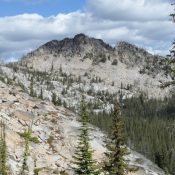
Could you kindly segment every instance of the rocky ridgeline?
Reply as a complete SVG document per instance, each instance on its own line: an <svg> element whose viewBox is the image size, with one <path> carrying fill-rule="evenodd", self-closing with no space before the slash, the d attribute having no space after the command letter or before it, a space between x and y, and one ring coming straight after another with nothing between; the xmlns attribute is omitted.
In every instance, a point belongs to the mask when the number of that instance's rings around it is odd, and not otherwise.
<svg viewBox="0 0 175 175"><path fill-rule="evenodd" d="M36 59L38 60L42 58L44 61L54 61L54 68L56 69L58 65L55 64L55 60L54 58L58 59L63 56L65 60L71 61L74 59L84 62L83 61L90 59L91 65L109 62L113 65L117 65L118 61L124 63L128 66L144 68L142 67L147 66L153 65L155 69L159 69L159 71L165 71L166 61L164 57L157 55L153 55L148 52L144 49L138 47L132 44L125 42L119 42L114 48L100 39L91 38L83 34L79 34L72 38L66 38L60 41L56 40L53 40L45 44L23 57L22 61L20 63L25 66L29 66L29 63ZM39 66L33 64L32 67L36 69L40 69ZM47 65L46 70L49 70L49 65ZM51 54L53 59L51 59Z"/></svg>
<svg viewBox="0 0 175 175"><path fill-rule="evenodd" d="M43 101L36 98L31 98L28 94L24 93L20 87L7 85L0 81L0 116L6 125L6 138L8 150L8 165L13 175L19 174L22 164L24 149L24 139L21 134L32 124L32 136L36 138L29 143L29 150L30 154L28 160L28 164L29 170L28 174L33 175L35 170L40 175L64 174L66 173L73 174L72 167L73 167L72 158L77 141L77 137L79 133L79 128L80 124L77 120L78 117L73 113L65 108L54 106L50 101ZM164 173L155 165L139 154L132 151L128 158L130 166L134 167L138 171L129 174L146 175L163 175ZM104 134L96 128L91 126L92 130L91 136L92 138L91 144L94 150L94 158L101 162L103 159L103 154L105 150L104 145Z"/></svg>
<svg viewBox="0 0 175 175"><path fill-rule="evenodd" d="M132 44L125 42L120 42L115 46L116 53L119 59L122 63L125 63L128 67L139 67L140 69L140 73L146 73L151 75L154 76L162 71L164 71L164 73L168 72L168 66L167 68L168 61L162 56L157 55L153 55L148 52L144 49L138 47Z"/></svg>
<svg viewBox="0 0 175 175"><path fill-rule="evenodd" d="M96 77L100 77L104 81L103 85L111 92L114 93L118 92L121 88L121 83L123 87L132 86L133 88L128 91L128 94L134 94L139 92L145 92L150 97L154 97L158 98L163 97L169 95L169 90L164 90L160 88L161 82L171 81L172 79L171 71L172 67L169 60L157 55L153 55L149 53L143 49L133 45L126 42L120 42L114 47L107 44L101 40L89 37L83 34L79 34L72 38L66 38L60 41L54 40L47 43L23 57L16 65L18 67L26 68L30 70L36 70L44 72L56 72L62 67L63 72L73 75L83 77L88 74L86 82L89 83L88 80ZM112 88L111 83L113 86Z"/></svg>
<svg viewBox="0 0 175 175"><path fill-rule="evenodd" d="M108 58L114 55L114 48L113 48L109 45L105 43L101 40L100 39L90 38L87 36L83 34L79 34L72 38L66 38L60 41L54 40L47 43L40 47L35 51L28 54L27 55L24 59L25 60L31 57L42 56L43 54L45 55L53 55L53 57L63 57L67 59L69 59L75 57L81 57L81 61L85 60L86 59L90 59L94 65L101 61L104 62L105 62L107 56ZM46 59L47 56L44 58Z"/></svg>
<svg viewBox="0 0 175 175"><path fill-rule="evenodd" d="M168 82L172 80L171 69L175 69L172 62L170 65L170 61L162 57L155 55L149 53L143 49L126 42L121 42L116 45L116 47L112 47L101 40L89 37L83 34L79 34L72 38L66 38L60 41L54 40L47 43L27 55L18 62L8 65L0 66L0 77L4 82L9 83L13 82L22 87L24 91L30 94L31 88L35 93L32 95L39 97L42 89L42 95L44 100L52 100L53 93L55 93L61 102L62 105L72 110L77 111L78 109L78 105L81 94L86 94L89 106L92 111L97 112L110 111L113 106L113 101L115 97L125 98L129 98L133 96L138 96L142 93L148 95L149 98L162 98L170 96L174 89L173 85L166 88L161 88L162 82Z"/></svg>

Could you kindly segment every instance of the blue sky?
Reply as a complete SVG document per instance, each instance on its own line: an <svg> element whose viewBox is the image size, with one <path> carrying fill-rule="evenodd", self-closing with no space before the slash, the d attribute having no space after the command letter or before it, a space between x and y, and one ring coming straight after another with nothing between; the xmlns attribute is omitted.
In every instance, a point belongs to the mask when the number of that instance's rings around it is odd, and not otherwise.
<svg viewBox="0 0 175 175"><path fill-rule="evenodd" d="M55 39L60 40L66 37L72 37L79 33L83 33L91 37L99 38L114 46L120 41L126 41L134 44L146 49L150 52L154 54L167 55L172 41L175 34L175 26L170 19L169 14L173 11L169 0L124 0L120 1L116 0L0 0L0 59L4 59L6 61L16 60L20 58L25 54L35 49L48 41Z"/></svg>
<svg viewBox="0 0 175 175"><path fill-rule="evenodd" d="M0 16L12 16L25 13L37 13L41 15L46 17L47 16L56 15L59 13L67 13L78 10L78 9L82 9L85 4L85 0L0 0Z"/></svg>

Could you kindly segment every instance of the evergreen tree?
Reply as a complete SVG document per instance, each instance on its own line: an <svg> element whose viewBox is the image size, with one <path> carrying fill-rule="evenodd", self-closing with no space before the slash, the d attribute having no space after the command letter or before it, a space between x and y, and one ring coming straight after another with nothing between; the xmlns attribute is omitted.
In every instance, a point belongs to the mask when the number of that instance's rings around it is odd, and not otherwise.
<svg viewBox="0 0 175 175"><path fill-rule="evenodd" d="M142 154L162 168L165 172L169 172L171 174L175 175L175 136L174 138L175 133L174 120L175 112L174 108L175 100L175 95L173 95L164 99L150 99L145 95L140 95L142 96L122 99L122 116L125 123L126 134L127 138L127 145L134 150ZM113 122L111 112L104 112L106 111L95 113L92 109L90 117L90 122L106 132L110 134L112 129L111 127ZM112 101L111 99L114 97L109 96L108 98Z"/></svg>
<svg viewBox="0 0 175 175"><path fill-rule="evenodd" d="M57 105L57 97L56 93L52 93L52 103L55 105Z"/></svg>
<svg viewBox="0 0 175 175"><path fill-rule="evenodd" d="M43 91L41 87L39 98L42 100L43 100Z"/></svg>
<svg viewBox="0 0 175 175"><path fill-rule="evenodd" d="M28 167L27 162L29 154L29 140L31 137L31 131L29 128L28 131L25 131L24 136L25 142L24 151L23 158L23 162L22 166L21 175L27 174L28 172Z"/></svg>
<svg viewBox="0 0 175 175"><path fill-rule="evenodd" d="M112 114L112 129L111 138L109 142L107 145L108 152L106 154L107 160L105 163L104 169L106 173L106 174L115 175L122 175L126 174L127 170L127 163L124 157L127 153L127 149L125 145L124 126L121 116L120 108L118 102L116 102L114 106L114 110Z"/></svg>
<svg viewBox="0 0 175 175"><path fill-rule="evenodd" d="M61 98L58 96L57 101L58 102L56 102L58 106L61 106L62 104Z"/></svg>
<svg viewBox="0 0 175 175"><path fill-rule="evenodd" d="M59 72L59 73L61 77L63 73L62 66L62 65L60 65Z"/></svg>
<svg viewBox="0 0 175 175"><path fill-rule="evenodd" d="M34 81L32 76L30 84L29 95L32 97L36 97L37 96L35 91L34 90Z"/></svg>
<svg viewBox="0 0 175 175"><path fill-rule="evenodd" d="M5 131L5 125L3 121L1 121L0 126L0 174L5 175L9 174L8 173L8 169L6 164L7 160L7 150L5 138L6 138Z"/></svg>
<svg viewBox="0 0 175 175"><path fill-rule="evenodd" d="M78 145L76 149L75 156L73 157L75 161L76 168L75 169L75 173L78 175L96 175L100 174L100 173L96 166L96 162L94 161L92 157L93 151L91 148L90 144L89 127L88 128L89 117L86 110L86 106L85 104L84 97L82 97L80 110L81 124L80 132L81 132L79 136L79 141Z"/></svg>
<svg viewBox="0 0 175 175"><path fill-rule="evenodd" d="M52 60L51 71L52 73L54 69L54 65Z"/></svg>
<svg viewBox="0 0 175 175"><path fill-rule="evenodd" d="M164 158L163 154L162 154L158 152L156 152L155 155L155 162L160 168L164 168L165 167L164 162Z"/></svg>

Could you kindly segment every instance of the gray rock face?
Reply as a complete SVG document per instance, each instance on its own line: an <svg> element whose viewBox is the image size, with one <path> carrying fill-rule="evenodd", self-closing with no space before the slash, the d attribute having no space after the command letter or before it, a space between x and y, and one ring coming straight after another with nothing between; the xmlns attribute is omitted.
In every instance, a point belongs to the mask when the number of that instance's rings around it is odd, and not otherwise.
<svg viewBox="0 0 175 175"><path fill-rule="evenodd" d="M6 139L8 150L8 164L11 171L13 175L19 174L21 170L23 157L24 143L24 138L20 136L31 124L31 122L33 123L32 128L32 136L38 138L39 143L31 142L29 143L29 147L30 155L28 158L27 163L29 171L26 172L27 175L33 175L35 170L39 170L39 175L50 175L59 174L65 170L70 175L74 175L72 168L73 167L72 160L72 156L74 153L75 148L77 144L77 137L79 134L79 130L80 124L77 120L77 116L70 111L62 107L56 107L51 103L47 101L44 102L40 100L33 98L29 97L27 94L23 93L19 87L8 86L0 82L0 99L4 98L4 102L0 101L0 113L1 119L5 122L6 126ZM132 172L129 174L138 175L164 175L164 172L151 162L141 155L135 152L131 151L131 154L127 157L130 165L138 170L136 172ZM104 139L105 135L98 129L92 126L92 130L91 135L92 139L91 144L93 149L95 150L94 155L95 159L97 159L99 163L104 160ZM15 91L15 96L9 92ZM11 103L12 99L19 102L12 102Z"/></svg>
<svg viewBox="0 0 175 175"><path fill-rule="evenodd" d="M105 61L106 57L106 55L110 56L114 54L114 48L113 48L109 45L105 43L101 40L100 39L90 38L87 36L83 34L79 34L72 38L64 38L66 39L60 41L54 40L47 43L42 46L35 51L37 52L32 52L27 55L24 59L25 60L30 57L38 56L40 55L47 54L51 54L55 57L63 56L63 57L67 58L69 57L73 59L72 57L82 57L82 59L90 59L94 62L92 63L96 63L100 62L102 58L105 59L101 61L104 61Z"/></svg>
<svg viewBox="0 0 175 175"><path fill-rule="evenodd" d="M76 79L80 78L85 82L82 86L80 82L81 87L87 92L88 90L103 91L108 91L112 94L117 94L120 90L126 96L131 96L143 92L149 96L149 97L162 98L170 94L173 87L169 87L165 89L161 89L162 82L167 82L172 80L173 75L171 75L171 70L175 68L170 64L168 60L160 56L153 55L144 50L126 42L121 42L116 45L116 47L112 47L105 43L101 40L89 37L83 34L79 34L72 38L66 38L60 41L54 40L47 43L40 47L36 50L28 54L18 62L15 64L18 68L18 72L13 72L13 70L7 69L0 70L12 79L15 78L24 84L27 89L31 82L27 82L29 70L32 71L41 71L50 74L51 85L49 89L53 90L57 88L59 92L64 89L65 85L56 82L55 79L60 79L64 78L58 73L61 67L62 72L67 74L67 76L72 75L72 78ZM79 94L76 89L78 85L75 83L69 86ZM97 78L103 80L95 84L92 80ZM43 86L44 91L48 90ZM50 92L46 92L49 96ZM27 71L21 71L25 69Z"/></svg>
<svg viewBox="0 0 175 175"><path fill-rule="evenodd" d="M96 69L95 64L97 67L101 64L110 64L111 70L115 64L116 67L119 61L129 68L136 67L140 69L140 73L150 75L155 77L157 73L163 73L167 75L170 71L171 67L168 65L168 61L163 57L157 55L153 55L149 53L145 50L126 42L120 42L114 47L113 47L99 39L91 38L83 34L79 34L72 38L66 38L60 41L54 40L47 43L40 47L36 50L26 55L19 63L25 66L33 68L37 70L50 70L53 64L53 69L58 70L61 64L63 65L76 64L71 66L71 67L76 69L77 62L79 66L83 65L83 68L90 69ZM40 61L44 61L44 63L40 65ZM86 63L84 64L80 62Z"/></svg>
<svg viewBox="0 0 175 175"><path fill-rule="evenodd" d="M139 72L143 74L145 74L152 75L154 78L158 73L162 72L165 74L167 74L170 70L170 66L168 66L168 62L164 57L156 55L153 55L149 53L145 50L143 49L126 42L119 42L115 49L116 51L116 55L118 55L120 61L128 66L128 68L137 67L141 68L140 69Z"/></svg>
<svg viewBox="0 0 175 175"><path fill-rule="evenodd" d="M116 45L116 47L112 47L105 43L101 40L89 37L83 34L79 34L72 38L66 38L60 41L54 40L47 43L40 47L36 50L28 54L20 61L14 64L0 67L0 73L5 82L9 81L8 78L23 87L23 91L30 92L31 80L33 76L33 80L32 85L38 97L42 88L44 99L51 100L53 91L61 100L61 101L69 107L78 109L78 100L82 93L86 94L88 101L94 104L100 104L100 107L95 108L96 112L105 110L108 111L112 108L111 97L118 97L127 98L140 95L141 93L145 94L150 98L163 98L171 95L172 91L174 91L174 87L170 86L165 89L161 88L162 82L168 82L172 80L171 70L174 69L174 63L160 56L150 54L143 49L126 42L121 42Z"/></svg>
<svg viewBox="0 0 175 175"><path fill-rule="evenodd" d="M162 57L157 55L155 56L149 53L145 50L126 42L120 42L115 46L117 47L113 47L99 39L91 38L83 34L79 34L72 38L66 38L60 41L56 40L51 41L38 48L37 50L28 54L23 58L22 63L23 63L27 64L33 57L38 56L52 55L54 57L64 57L65 59L69 58L70 59L74 59L74 57L81 57L81 60L88 59L92 60L92 63L97 64L101 62L104 63L108 60L111 60L111 62L116 58L120 60L123 64L124 63L129 66L147 66L154 65L158 68L159 67L161 68L158 70L162 70L165 65L165 59ZM46 59L50 57L49 56L44 58Z"/></svg>

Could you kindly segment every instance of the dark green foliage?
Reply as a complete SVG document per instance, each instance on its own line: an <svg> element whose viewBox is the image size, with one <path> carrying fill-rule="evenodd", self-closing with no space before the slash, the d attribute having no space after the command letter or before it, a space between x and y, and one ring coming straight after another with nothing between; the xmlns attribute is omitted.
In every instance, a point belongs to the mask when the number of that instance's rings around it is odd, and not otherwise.
<svg viewBox="0 0 175 175"><path fill-rule="evenodd" d="M67 107L67 105L65 101L63 101L63 105L66 109Z"/></svg>
<svg viewBox="0 0 175 175"><path fill-rule="evenodd" d="M161 152L156 152L154 156L155 156L155 163L161 168L162 168L166 167L165 158L164 154L159 153Z"/></svg>
<svg viewBox="0 0 175 175"><path fill-rule="evenodd" d="M22 169L20 174L23 175L27 173L28 171L28 167L27 162L29 154L29 140L31 137L31 131L29 128L27 132L26 130L23 135L25 142L24 149L23 158Z"/></svg>
<svg viewBox="0 0 175 175"><path fill-rule="evenodd" d="M64 87L61 93L64 97L65 94L67 94L67 89L65 88Z"/></svg>
<svg viewBox="0 0 175 175"><path fill-rule="evenodd" d="M52 73L54 70L54 64L52 60L51 71Z"/></svg>
<svg viewBox="0 0 175 175"><path fill-rule="evenodd" d="M62 105L62 103L61 98L58 96L57 99L57 104L55 105L60 106Z"/></svg>
<svg viewBox="0 0 175 175"><path fill-rule="evenodd" d="M8 169L6 163L7 165L7 148L5 138L6 140L5 125L3 121L1 121L0 124L0 174L4 175L8 175Z"/></svg>
<svg viewBox="0 0 175 175"><path fill-rule="evenodd" d="M6 78L1 75L0 76L0 81L4 83L6 83L5 79Z"/></svg>
<svg viewBox="0 0 175 175"><path fill-rule="evenodd" d="M89 117L86 110L86 106L85 104L84 97L82 97L80 110L80 114L81 120L80 118L81 124L79 139L78 146L77 146L74 158L76 167L75 169L75 173L78 175L96 175L100 174L99 171L96 166L96 162L92 159L93 152L90 145L90 139L88 123L89 121Z"/></svg>
<svg viewBox="0 0 175 175"><path fill-rule="evenodd" d="M62 65L60 65L59 72L61 76L63 72L62 68Z"/></svg>
<svg viewBox="0 0 175 175"><path fill-rule="evenodd" d="M125 124L126 129L127 141L127 145L131 148L144 155L166 171L167 171L171 174L175 174L175 140L175 118L174 120L175 112L175 96L173 95L169 98L165 98L164 100L150 99L145 95L142 94L138 97L134 97L129 99L121 100L122 108L122 113ZM112 118L110 117L110 113L104 111L100 113L96 113L92 112L91 115L90 122L97 126L101 128L108 133L111 133L111 128L110 126L112 122Z"/></svg>
<svg viewBox="0 0 175 175"><path fill-rule="evenodd" d="M34 81L32 76L29 89L29 95L32 97L36 97L37 96L35 91L34 90Z"/></svg>
<svg viewBox="0 0 175 175"><path fill-rule="evenodd" d="M19 133L20 136L23 137L25 142L24 143L24 147L23 160L21 172L20 174L23 175L28 173L28 167L27 162L29 154L30 156L29 147L29 142L32 142L37 144L38 142L39 144L39 141L37 137L32 137L32 131L30 127L29 126L28 130L23 133Z"/></svg>
<svg viewBox="0 0 175 175"><path fill-rule="evenodd" d="M41 87L39 98L42 100L43 100L43 91Z"/></svg>
<svg viewBox="0 0 175 175"><path fill-rule="evenodd" d="M96 76L97 77L93 77L91 80L91 83L101 83L102 81L102 79L101 78Z"/></svg>
<svg viewBox="0 0 175 175"><path fill-rule="evenodd" d="M114 59L112 63L112 65L117 65L118 63L117 59Z"/></svg>
<svg viewBox="0 0 175 175"><path fill-rule="evenodd" d="M112 122L110 113L106 113L105 111L99 113L95 113L92 111L91 110L90 117L90 123L94 124L95 125L104 131L107 131L105 132L109 133L111 132L111 128Z"/></svg>
<svg viewBox="0 0 175 175"><path fill-rule="evenodd" d="M114 106L114 110L112 113L112 133L110 139L110 140L107 144L108 151L106 152L107 160L105 163L104 169L108 174L113 175L122 175L126 174L127 170L127 163L124 157L128 152L127 153L127 149L125 145L125 134L123 121L122 121L120 108L118 103L116 102Z"/></svg>
<svg viewBox="0 0 175 175"><path fill-rule="evenodd" d="M60 97L55 94L57 93L52 93L52 103L57 106L61 106L62 104L62 102L60 98L58 98Z"/></svg>
<svg viewBox="0 0 175 175"><path fill-rule="evenodd" d="M25 139L30 139L31 137L31 131L27 130L29 131L25 131L24 133L19 133L19 135Z"/></svg>
<svg viewBox="0 0 175 175"><path fill-rule="evenodd" d="M57 97L56 93L52 93L52 102L55 106L57 103Z"/></svg>
<svg viewBox="0 0 175 175"><path fill-rule="evenodd" d="M23 133L18 133L19 135L25 139L27 139L32 142L38 144L36 143L40 143L37 137L32 137L32 135L31 131L26 131Z"/></svg>
<svg viewBox="0 0 175 175"><path fill-rule="evenodd" d="M18 81L18 86L21 87L22 91L27 93L27 90L22 82Z"/></svg>

